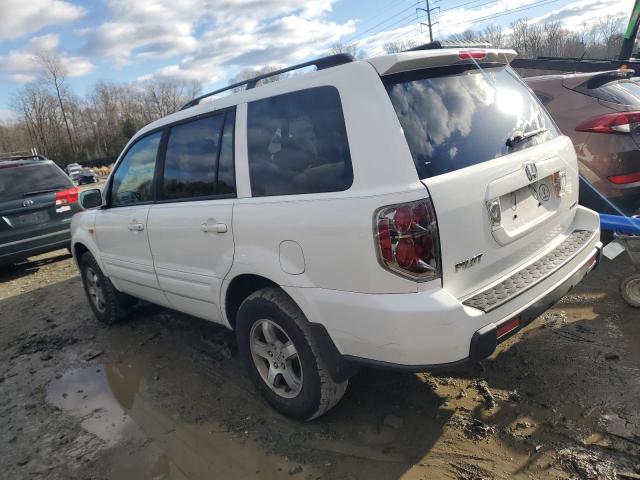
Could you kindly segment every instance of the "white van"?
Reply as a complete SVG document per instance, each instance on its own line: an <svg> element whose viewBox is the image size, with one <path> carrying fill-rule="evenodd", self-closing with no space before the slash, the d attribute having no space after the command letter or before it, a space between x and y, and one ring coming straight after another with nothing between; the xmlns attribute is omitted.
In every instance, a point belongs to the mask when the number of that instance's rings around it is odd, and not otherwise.
<svg viewBox="0 0 640 480"><path fill-rule="evenodd" d="M550 307L597 265L600 256L599 215L578 205L578 178L575 151L528 88L507 64L517 55L512 50L432 48L355 61L348 55L332 56L285 70L316 65L316 71L257 86L262 77L246 81L244 91L211 100L215 91L190 102L182 110L142 128L125 147L104 189L83 192L84 211L72 219L73 248L90 304L99 321L111 324L123 317L136 297L224 325L236 332L241 355L257 388L273 407L287 415L308 421L324 413L341 399L349 379L362 365L419 372L484 359L503 341Z"/></svg>

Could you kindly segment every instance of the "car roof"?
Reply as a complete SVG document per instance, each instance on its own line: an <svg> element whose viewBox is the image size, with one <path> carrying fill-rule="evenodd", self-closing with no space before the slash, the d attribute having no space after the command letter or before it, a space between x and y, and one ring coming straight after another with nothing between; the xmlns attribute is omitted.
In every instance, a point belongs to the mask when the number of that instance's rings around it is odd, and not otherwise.
<svg viewBox="0 0 640 480"><path fill-rule="evenodd" d="M137 132L129 143L152 131L173 123L264 98L268 98L278 94L299 89L300 81L307 78L311 84L313 79L328 72L340 69L358 68L357 65L370 64L380 76L398 72L433 67L477 63L475 59L460 59L459 54L464 51L477 52L481 51L486 53L486 57L479 61L500 64L508 64L518 55L514 50L477 47L459 47L457 48L441 48L409 51L369 58L362 60L354 60L314 71L287 77L274 82L263 84L256 87L235 92L219 97L210 97L203 101L183 109L150 123Z"/></svg>
<svg viewBox="0 0 640 480"><path fill-rule="evenodd" d="M39 165L46 164L50 164L55 163L50 160L43 157L23 157L25 158L8 159L4 160L0 160L0 168L16 167L21 166Z"/></svg>

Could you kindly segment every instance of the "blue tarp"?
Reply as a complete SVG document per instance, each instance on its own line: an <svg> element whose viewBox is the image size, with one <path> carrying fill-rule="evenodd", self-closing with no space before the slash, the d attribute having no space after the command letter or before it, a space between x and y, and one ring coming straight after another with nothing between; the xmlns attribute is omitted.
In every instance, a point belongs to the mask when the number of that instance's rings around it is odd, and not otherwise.
<svg viewBox="0 0 640 480"><path fill-rule="evenodd" d="M636 218L623 216L604 214L600 214L601 228L603 230L607 230L627 234L640 234L640 218Z"/></svg>

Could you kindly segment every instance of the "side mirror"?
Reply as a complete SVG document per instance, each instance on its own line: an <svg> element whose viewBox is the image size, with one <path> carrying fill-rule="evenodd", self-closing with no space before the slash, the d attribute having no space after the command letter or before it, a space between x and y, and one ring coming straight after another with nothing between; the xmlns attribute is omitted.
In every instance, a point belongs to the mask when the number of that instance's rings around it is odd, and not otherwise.
<svg viewBox="0 0 640 480"><path fill-rule="evenodd" d="M90 189L80 193L80 199L79 197L80 205L85 209L89 209L99 207L103 204L102 194L100 189Z"/></svg>

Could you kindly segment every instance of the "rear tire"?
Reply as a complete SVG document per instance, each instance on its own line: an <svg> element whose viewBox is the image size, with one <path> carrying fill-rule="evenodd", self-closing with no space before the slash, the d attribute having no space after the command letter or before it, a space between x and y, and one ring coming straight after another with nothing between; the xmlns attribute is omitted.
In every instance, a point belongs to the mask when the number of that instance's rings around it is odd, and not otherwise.
<svg viewBox="0 0 640 480"><path fill-rule="evenodd" d="M634 274L624 279L621 283L620 289L623 297L626 302L631 306L636 308L640 308L640 274Z"/></svg>
<svg viewBox="0 0 640 480"><path fill-rule="evenodd" d="M125 318L136 301L134 297L122 293L117 290L109 279L104 275L95 259L90 252L85 252L80 259L80 265L81 275L86 296L92 310L98 321L107 325L112 325Z"/></svg>
<svg viewBox="0 0 640 480"><path fill-rule="evenodd" d="M280 289L269 287L255 292L245 299L238 310L236 329L239 351L251 378L261 394L274 409L285 415L299 420L308 421L321 416L338 403L346 391L348 380L341 383L335 383L324 365L304 314L290 297Z"/></svg>

